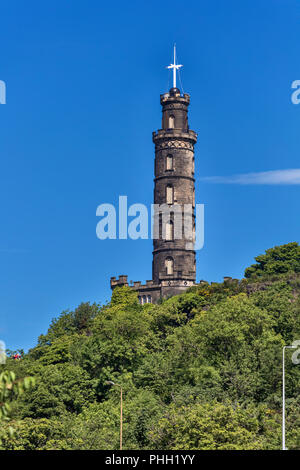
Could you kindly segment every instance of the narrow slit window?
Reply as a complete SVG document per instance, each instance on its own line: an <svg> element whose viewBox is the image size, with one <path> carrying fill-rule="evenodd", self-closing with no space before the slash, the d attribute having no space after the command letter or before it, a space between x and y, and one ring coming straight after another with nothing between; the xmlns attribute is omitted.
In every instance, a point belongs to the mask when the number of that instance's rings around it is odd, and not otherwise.
<svg viewBox="0 0 300 470"><path fill-rule="evenodd" d="M168 185L166 189L166 200L167 204L173 204L174 198L174 191L173 186L169 185Z"/></svg>
<svg viewBox="0 0 300 470"><path fill-rule="evenodd" d="M174 239L174 226L173 221L170 221L166 223L166 240L169 241L173 241Z"/></svg>
<svg viewBox="0 0 300 470"><path fill-rule="evenodd" d="M167 155L166 164L166 169L169 170L173 170L173 156L171 155Z"/></svg>
<svg viewBox="0 0 300 470"><path fill-rule="evenodd" d="M169 129L174 129L175 127L175 117L172 115L170 115L169 118Z"/></svg>
<svg viewBox="0 0 300 470"><path fill-rule="evenodd" d="M166 271L167 275L172 275L174 272L174 260L170 257L169 256L166 260L165 265L166 263Z"/></svg>

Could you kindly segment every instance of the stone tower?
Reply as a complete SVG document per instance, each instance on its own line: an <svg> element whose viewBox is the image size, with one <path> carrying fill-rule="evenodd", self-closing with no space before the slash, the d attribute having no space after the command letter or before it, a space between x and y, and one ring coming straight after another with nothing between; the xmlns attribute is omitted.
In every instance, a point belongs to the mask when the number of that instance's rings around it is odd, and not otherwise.
<svg viewBox="0 0 300 470"><path fill-rule="evenodd" d="M190 98L188 94L181 94L178 88L171 88L170 93L163 94L160 99L162 107L162 128L153 134L153 141L155 145L155 174L154 203L160 205L165 204L176 209L176 205L180 207L183 221L184 213L190 212L191 218L190 228L182 223L182 231L176 234L176 211L170 212L170 216L164 220L162 216L154 220L159 224L159 238L154 240L153 261L153 281L163 287L164 295L179 293L195 282L196 278L196 271L195 252L193 248L195 217L194 213L195 207L195 184L194 173L195 169L194 146L197 140L197 136L195 132L189 129L188 120L188 109Z"/></svg>
<svg viewBox="0 0 300 470"><path fill-rule="evenodd" d="M154 214L152 280L148 281L143 285L139 281L130 286L139 293L139 299L141 303L155 303L162 297L168 297L182 293L196 282L196 263L194 247L195 235L195 182L194 175L195 169L194 146L197 141L197 134L188 127L188 108L191 97L187 94L182 94L176 86L176 72L181 65L176 64L175 48L174 51L174 63L168 68L173 68L173 88L167 93L160 96L160 102L162 106L162 128L152 134L155 147ZM126 274L117 278L111 277L111 288L128 285Z"/></svg>

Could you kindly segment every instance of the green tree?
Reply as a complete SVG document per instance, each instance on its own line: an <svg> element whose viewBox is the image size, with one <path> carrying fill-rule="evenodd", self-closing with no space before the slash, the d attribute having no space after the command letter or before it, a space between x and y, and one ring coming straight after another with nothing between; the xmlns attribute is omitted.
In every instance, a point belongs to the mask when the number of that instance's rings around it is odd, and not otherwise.
<svg viewBox="0 0 300 470"><path fill-rule="evenodd" d="M101 307L95 304L82 303L73 311L64 312L52 322L46 335L40 336L37 346L22 356L22 360L7 359L7 368L13 375L2 376L2 392L6 395L1 407L2 413L9 413L10 421L2 421L2 448L9 449L119 449L120 394L118 388L106 385L106 381L111 380L123 386L124 422L123 444L126 449L280 449L282 346L300 338L300 272L298 275L299 247L294 243L273 248L257 259L258 263L248 271L249 277L241 281L228 279L221 283L203 283L194 286L181 295L164 300L157 305L139 305L135 291L128 287L116 288L113 292L111 302ZM287 444L290 449L300 449L300 412L299 399L300 367L292 363L290 354L286 355L286 375ZM27 376L36 376L37 386L18 395L17 388ZM14 436L9 435L9 428L15 429Z"/></svg>
<svg viewBox="0 0 300 470"><path fill-rule="evenodd" d="M234 406L214 402L205 404L197 403L187 406L178 407L171 405L161 420L155 425L154 429L150 432L151 444L151 449L190 450L256 450L263 449L264 445L264 439L260 432L261 426L259 419L258 412L252 408L242 408L239 406ZM277 431L276 422L271 418L265 426L271 427Z"/></svg>
<svg viewBox="0 0 300 470"><path fill-rule="evenodd" d="M270 275L277 275L291 272L300 273L300 247L296 241L288 244L279 246L266 250L265 254L256 257L257 264L254 264L245 270L245 278L258 278Z"/></svg>
<svg viewBox="0 0 300 470"><path fill-rule="evenodd" d="M37 374L37 386L29 393L25 393L15 406L15 414L17 413L23 417L42 418L61 416L69 412L76 414L80 413L87 404L95 399L95 384L90 379L88 373L78 366L68 363L63 364L53 364L45 366L39 366L39 371Z"/></svg>
<svg viewBox="0 0 300 470"><path fill-rule="evenodd" d="M16 379L16 374L12 371L5 370L0 373L0 424L6 421L7 423L10 419L11 407L12 400L18 397L23 394L25 390L29 390L30 388L34 386L35 382L34 378L30 377L26 377L22 379ZM4 438L12 437L13 433L13 429L10 425L6 429L0 428L0 447Z"/></svg>
<svg viewBox="0 0 300 470"><path fill-rule="evenodd" d="M25 418L24 420L12 421L11 426L13 430L13 434L10 436L8 432L6 432L2 440L2 448L5 450L56 450L69 449L66 439L72 420L66 418L63 420L47 419L43 418L39 419ZM7 426L4 426L4 431L8 431L7 430Z"/></svg>

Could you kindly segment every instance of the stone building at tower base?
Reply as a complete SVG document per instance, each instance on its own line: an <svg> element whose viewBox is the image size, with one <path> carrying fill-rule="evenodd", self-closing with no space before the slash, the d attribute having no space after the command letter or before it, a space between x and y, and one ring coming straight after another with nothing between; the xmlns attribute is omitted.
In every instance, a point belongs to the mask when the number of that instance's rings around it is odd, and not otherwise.
<svg viewBox="0 0 300 470"><path fill-rule="evenodd" d="M162 298L168 298L172 296L180 294L186 291L187 289L196 284L192 281L179 279L165 280L161 281L160 284L155 284L153 280L147 280L145 285L138 281L128 284L128 275L120 275L118 279L115 277L111 277L110 281L110 285L112 290L117 287L121 287L126 286L131 288L138 293L139 300L141 304L150 303L156 304Z"/></svg>

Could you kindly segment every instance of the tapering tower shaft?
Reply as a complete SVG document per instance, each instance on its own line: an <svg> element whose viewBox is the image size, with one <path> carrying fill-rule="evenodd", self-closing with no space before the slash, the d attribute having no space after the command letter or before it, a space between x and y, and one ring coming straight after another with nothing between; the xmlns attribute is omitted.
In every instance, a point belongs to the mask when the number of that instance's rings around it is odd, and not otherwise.
<svg viewBox="0 0 300 470"><path fill-rule="evenodd" d="M154 205L165 205L170 208L170 218L156 217L159 237L154 239L153 262L153 281L172 288L172 295L180 292L196 281L196 267L194 245L195 221L195 211L194 146L197 140L197 134L188 127L188 109L190 98L188 94L181 94L177 88L172 88L168 93L161 95L162 115L162 128L153 134L153 141L155 145L155 174ZM181 209L183 223L185 212L190 212L191 228L188 232L185 222L182 225L181 238L176 231L177 212L176 207Z"/></svg>

